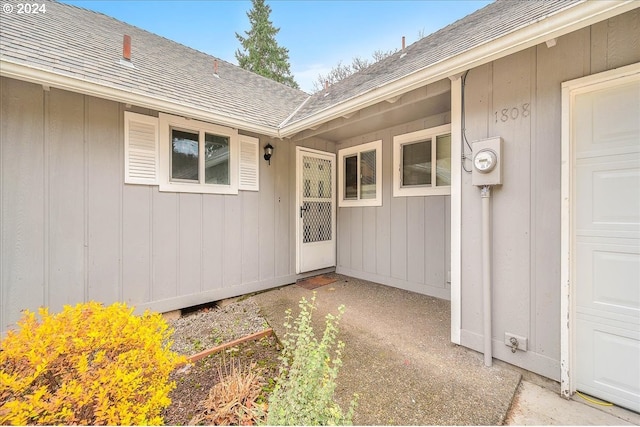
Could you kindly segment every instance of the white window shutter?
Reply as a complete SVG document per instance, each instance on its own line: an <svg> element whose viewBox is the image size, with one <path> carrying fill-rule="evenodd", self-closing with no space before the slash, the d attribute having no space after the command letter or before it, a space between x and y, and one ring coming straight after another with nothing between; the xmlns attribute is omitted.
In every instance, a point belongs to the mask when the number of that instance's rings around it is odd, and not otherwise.
<svg viewBox="0 0 640 427"><path fill-rule="evenodd" d="M124 138L125 142L125 183L133 184L154 185L158 185L159 181L159 153L158 130L158 118L130 112L125 112Z"/></svg>
<svg viewBox="0 0 640 427"><path fill-rule="evenodd" d="M243 135L239 135L240 149L239 180L239 190L259 191L259 142L258 138L251 137Z"/></svg>

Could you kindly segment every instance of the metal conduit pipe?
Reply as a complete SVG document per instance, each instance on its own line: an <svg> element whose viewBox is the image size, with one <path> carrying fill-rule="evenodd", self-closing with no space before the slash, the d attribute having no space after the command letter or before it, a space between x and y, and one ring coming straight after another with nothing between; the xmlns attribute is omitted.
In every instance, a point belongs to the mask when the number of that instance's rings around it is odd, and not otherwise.
<svg viewBox="0 0 640 427"><path fill-rule="evenodd" d="M488 367L492 367L492 300L491 296L492 292L491 279L492 250L490 205L491 199L491 186L483 186L481 189L482 211L482 274L483 296L483 323L484 345L484 364Z"/></svg>

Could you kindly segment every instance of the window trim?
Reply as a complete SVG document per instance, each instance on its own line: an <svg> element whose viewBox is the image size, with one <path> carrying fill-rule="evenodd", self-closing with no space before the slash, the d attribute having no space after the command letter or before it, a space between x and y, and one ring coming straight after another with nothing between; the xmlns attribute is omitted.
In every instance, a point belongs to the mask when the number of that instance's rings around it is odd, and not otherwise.
<svg viewBox="0 0 640 427"><path fill-rule="evenodd" d="M177 192L215 194L238 194L239 185L238 144L239 137L237 129L231 128L163 113L159 113L160 171L159 191L168 192ZM229 184L211 184L175 181L171 180L171 128L197 133L203 138L205 133L215 134L229 138ZM199 167L202 174L203 160L199 155Z"/></svg>
<svg viewBox="0 0 640 427"><path fill-rule="evenodd" d="M399 135L393 136L393 197L429 196L438 195L451 195L451 185L445 186L419 186L403 187L401 184L402 170L401 172L402 147L407 144L416 143L426 139L431 139L435 141L437 137L451 133L451 123L439 126ZM432 150L437 150L437 144L432 144ZM437 158L436 160L436 168L437 166Z"/></svg>
<svg viewBox="0 0 640 427"><path fill-rule="evenodd" d="M338 207L344 207L382 206L382 140L379 140L342 149L338 151ZM344 190L345 178L344 161L345 157L357 155L357 163L359 172L361 167L360 158L360 153L375 150L376 156L376 197L372 199L360 199L360 173L358 173L358 179L357 183L358 194L357 199L344 199Z"/></svg>

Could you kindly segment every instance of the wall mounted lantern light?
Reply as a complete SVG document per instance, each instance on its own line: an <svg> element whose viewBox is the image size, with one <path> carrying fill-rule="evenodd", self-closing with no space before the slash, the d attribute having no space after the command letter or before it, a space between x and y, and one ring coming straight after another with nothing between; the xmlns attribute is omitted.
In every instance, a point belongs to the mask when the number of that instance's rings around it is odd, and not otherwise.
<svg viewBox="0 0 640 427"><path fill-rule="evenodd" d="M268 143L265 147L264 145L264 158L269 164L270 166L270 160L273 153L273 147L272 145Z"/></svg>

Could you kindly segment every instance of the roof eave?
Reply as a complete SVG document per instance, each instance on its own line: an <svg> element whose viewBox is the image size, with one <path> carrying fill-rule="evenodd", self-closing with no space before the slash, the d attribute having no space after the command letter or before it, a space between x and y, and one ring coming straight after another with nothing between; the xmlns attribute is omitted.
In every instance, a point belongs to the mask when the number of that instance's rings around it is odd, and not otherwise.
<svg viewBox="0 0 640 427"><path fill-rule="evenodd" d="M75 77L67 76L47 70L31 67L2 59L0 59L0 76L7 77L84 94L123 103L186 117L218 124L271 137L280 137L278 128L252 123L229 116L201 109L171 100L132 92L93 82L89 82Z"/></svg>
<svg viewBox="0 0 640 427"><path fill-rule="evenodd" d="M279 135L283 138L290 137L301 131L318 126L329 121L375 104L448 77L458 75L463 72L544 42L640 7L640 2L632 0L621 1L617 0L605 0L601 1L586 1L582 2L504 36L442 61L329 107L303 119L281 127Z"/></svg>

